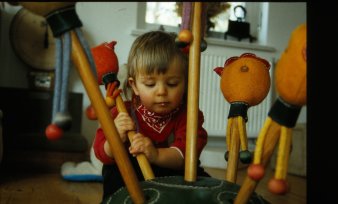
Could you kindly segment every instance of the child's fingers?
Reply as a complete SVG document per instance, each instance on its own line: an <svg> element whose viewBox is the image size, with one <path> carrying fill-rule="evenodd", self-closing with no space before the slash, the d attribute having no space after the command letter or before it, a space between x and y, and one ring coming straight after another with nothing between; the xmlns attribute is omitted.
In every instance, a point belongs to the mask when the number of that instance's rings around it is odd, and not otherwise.
<svg viewBox="0 0 338 204"><path fill-rule="evenodd" d="M134 155L135 154L143 153L144 149L145 148L141 145L133 145L135 146L130 146L129 151L130 153Z"/></svg>
<svg viewBox="0 0 338 204"><path fill-rule="evenodd" d="M130 146L129 149L130 155L131 153L133 157L136 157L137 155L135 150Z"/></svg>
<svg viewBox="0 0 338 204"><path fill-rule="evenodd" d="M123 132L134 130L134 125L131 123L122 123L124 124L120 124L121 130L123 130Z"/></svg>
<svg viewBox="0 0 338 204"><path fill-rule="evenodd" d="M141 133L135 133L132 139L134 141L136 141L141 140L145 138Z"/></svg>
<svg viewBox="0 0 338 204"><path fill-rule="evenodd" d="M116 118L116 120L127 122L128 121L132 121L131 117L127 114L129 113L121 112L121 114L120 112Z"/></svg>
<svg viewBox="0 0 338 204"><path fill-rule="evenodd" d="M137 140L133 140L131 144L131 146L134 150L141 151L141 150L144 145L144 143L142 139L135 139Z"/></svg>
<svg viewBox="0 0 338 204"><path fill-rule="evenodd" d="M118 126L125 131L135 130L133 129L135 129L135 125L134 121L130 118L128 114L126 113L121 112L121 114L120 112L114 121L116 126Z"/></svg>
<svg viewBox="0 0 338 204"><path fill-rule="evenodd" d="M140 153L144 151L144 141L145 137L141 134L139 133L137 133L133 136L130 148L130 151L131 149L130 153Z"/></svg>

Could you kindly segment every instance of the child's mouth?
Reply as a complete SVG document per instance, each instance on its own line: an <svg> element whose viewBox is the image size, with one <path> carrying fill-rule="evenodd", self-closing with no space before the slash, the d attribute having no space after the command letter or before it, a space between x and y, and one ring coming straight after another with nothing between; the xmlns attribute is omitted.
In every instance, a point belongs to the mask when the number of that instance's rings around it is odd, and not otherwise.
<svg viewBox="0 0 338 204"><path fill-rule="evenodd" d="M161 102L157 104L162 107L169 105L168 104L170 103L166 102Z"/></svg>

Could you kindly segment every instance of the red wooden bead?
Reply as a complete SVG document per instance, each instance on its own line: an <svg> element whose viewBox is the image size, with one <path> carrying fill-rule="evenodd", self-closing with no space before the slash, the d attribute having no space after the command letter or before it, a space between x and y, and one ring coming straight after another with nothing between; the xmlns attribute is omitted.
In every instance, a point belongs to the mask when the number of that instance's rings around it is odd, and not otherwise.
<svg viewBox="0 0 338 204"><path fill-rule="evenodd" d="M96 120L98 119L94 109L92 105L89 105L86 109L86 115L88 119L92 120Z"/></svg>
<svg viewBox="0 0 338 204"><path fill-rule="evenodd" d="M248 176L252 179L256 181L257 181L263 178L265 173L265 171L264 167L260 164L252 164L248 167L247 172Z"/></svg>
<svg viewBox="0 0 338 204"><path fill-rule="evenodd" d="M45 132L46 136L49 140L55 140L60 139L63 134L63 130L56 125L55 124L51 124L46 128Z"/></svg>
<svg viewBox="0 0 338 204"><path fill-rule="evenodd" d="M288 190L288 186L286 181L282 179L277 179L273 178L272 180L271 178L268 184L268 188L270 192L275 194L282 195L286 194Z"/></svg>

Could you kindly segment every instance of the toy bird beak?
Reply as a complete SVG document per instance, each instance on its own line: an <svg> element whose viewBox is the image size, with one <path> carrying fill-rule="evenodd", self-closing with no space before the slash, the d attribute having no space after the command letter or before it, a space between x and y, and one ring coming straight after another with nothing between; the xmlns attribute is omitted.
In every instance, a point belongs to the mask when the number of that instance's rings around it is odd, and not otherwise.
<svg viewBox="0 0 338 204"><path fill-rule="evenodd" d="M214 71L220 76L221 76L223 71L224 67L217 67L213 69L215 70Z"/></svg>

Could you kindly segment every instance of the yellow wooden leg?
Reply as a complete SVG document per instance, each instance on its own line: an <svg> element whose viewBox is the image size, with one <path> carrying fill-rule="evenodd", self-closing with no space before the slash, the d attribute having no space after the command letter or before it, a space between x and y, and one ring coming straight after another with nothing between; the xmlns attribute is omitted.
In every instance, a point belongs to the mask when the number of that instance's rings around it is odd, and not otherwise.
<svg viewBox="0 0 338 204"><path fill-rule="evenodd" d="M238 162L239 154L240 142L239 138L238 125L238 121L234 119L232 123L231 132L231 139L230 143L229 154L226 171L226 177L225 179L230 182L236 183L237 175Z"/></svg>
<svg viewBox="0 0 338 204"><path fill-rule="evenodd" d="M239 116L237 118L238 122L238 126L240 142L240 146L242 151L247 150L248 150L248 142L247 138L246 127L245 123L243 119L243 117Z"/></svg>
<svg viewBox="0 0 338 204"><path fill-rule="evenodd" d="M292 138L291 130L290 128L284 127L282 125L281 131L281 135L279 143L278 151L277 156L276 168L275 173L275 178L278 179L285 179L287 175L288 164L290 152L291 142L291 136Z"/></svg>
<svg viewBox="0 0 338 204"><path fill-rule="evenodd" d="M233 118L229 118L228 121L227 128L225 136L225 142L227 150L226 154L229 153L231 146L230 148L231 134L231 130ZM228 160L228 157L229 155L226 156L225 154L226 160Z"/></svg>

